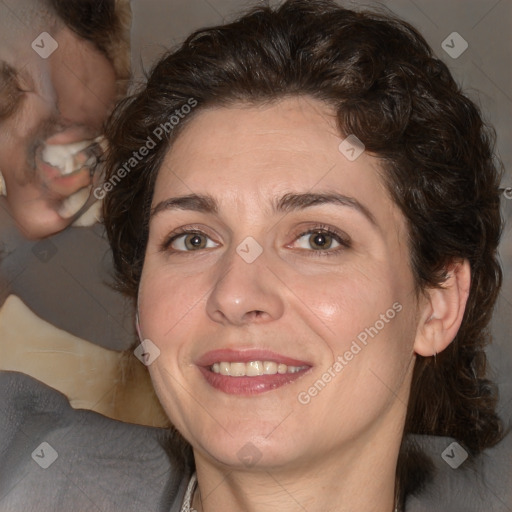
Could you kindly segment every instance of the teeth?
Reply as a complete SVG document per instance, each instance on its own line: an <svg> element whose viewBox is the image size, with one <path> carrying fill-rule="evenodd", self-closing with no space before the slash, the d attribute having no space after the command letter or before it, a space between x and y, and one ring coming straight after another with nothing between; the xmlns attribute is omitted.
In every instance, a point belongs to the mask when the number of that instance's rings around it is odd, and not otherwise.
<svg viewBox="0 0 512 512"><path fill-rule="evenodd" d="M225 375L230 375L230 371L231 367L230 363L226 362L221 362L219 363L220 369L220 374Z"/></svg>
<svg viewBox="0 0 512 512"><path fill-rule="evenodd" d="M244 364L245 368L245 374L248 376L257 376L262 375L264 374L264 370L263 363L260 361L254 361L246 364L242 363L240 364Z"/></svg>
<svg viewBox="0 0 512 512"><path fill-rule="evenodd" d="M241 377L246 375L246 364L244 363L231 363L230 365L229 374L230 376Z"/></svg>
<svg viewBox="0 0 512 512"><path fill-rule="evenodd" d="M277 363L269 361L265 361L263 364L264 372L266 374L271 374L269 375L275 374L277 373L278 365Z"/></svg>
<svg viewBox="0 0 512 512"><path fill-rule="evenodd" d="M41 156L45 162L59 169L62 175L67 175L81 168L93 164L90 160L93 145L97 146L101 151L105 151L106 145L104 137L100 136L93 140L86 140L68 144L56 145L44 145Z"/></svg>
<svg viewBox="0 0 512 512"><path fill-rule="evenodd" d="M270 375L291 373L295 373L307 368L307 366L290 366L280 363L279 364L271 361L252 361L247 363L239 362L222 362L214 363L210 368L212 372L227 376L236 377L251 376Z"/></svg>
<svg viewBox="0 0 512 512"><path fill-rule="evenodd" d="M69 174L76 170L77 165L76 158L77 154L90 145L92 141L82 141L74 143L61 145L45 145L42 153L42 157L45 162L55 167L59 168L63 175Z"/></svg>

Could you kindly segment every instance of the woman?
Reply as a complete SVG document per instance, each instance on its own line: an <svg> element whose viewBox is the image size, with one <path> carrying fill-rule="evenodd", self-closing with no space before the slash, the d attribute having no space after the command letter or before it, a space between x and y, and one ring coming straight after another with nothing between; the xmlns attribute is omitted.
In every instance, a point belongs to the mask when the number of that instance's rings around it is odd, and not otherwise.
<svg viewBox="0 0 512 512"><path fill-rule="evenodd" d="M498 442L503 430L495 412L496 392L485 376L486 329L502 281L496 253L501 227L499 211L499 173L493 161L492 138L473 103L468 100L416 30L394 17L343 9L332 2L291 0L275 10L261 6L234 23L194 33L155 67L144 90L124 101L111 120L107 181L98 194L106 193L104 213L120 281L137 301L139 332L153 384L167 415L192 451L195 468L183 510L339 510L384 511L403 510L406 497L420 485L429 463L407 440L408 433L454 436L460 453L473 456Z"/></svg>

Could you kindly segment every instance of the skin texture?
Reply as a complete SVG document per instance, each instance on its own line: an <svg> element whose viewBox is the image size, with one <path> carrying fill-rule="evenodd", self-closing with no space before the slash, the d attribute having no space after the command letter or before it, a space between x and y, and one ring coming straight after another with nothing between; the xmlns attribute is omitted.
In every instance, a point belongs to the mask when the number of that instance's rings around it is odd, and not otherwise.
<svg viewBox="0 0 512 512"><path fill-rule="evenodd" d="M149 367L155 389L170 419L193 446L200 488L193 505L199 510L249 511L296 510L301 506L310 511L391 511L394 506L394 476L416 353L428 355L441 351L453 338L461 321L469 283L469 267L465 261L455 266L446 289L417 295L411 270L404 217L391 200L380 177L379 159L365 153L352 163L337 150L341 139L332 112L323 103L307 98L290 98L265 106L238 105L199 112L188 124L165 158L156 182L153 206L172 197L194 194L210 195L218 204L217 214L180 209L159 211L152 220L139 294L140 335L152 341L162 353ZM298 380L277 389L251 396L233 396L210 387L198 368L197 361L207 351L224 348L243 349L262 348L307 362L312 368ZM298 401L299 393L308 389L349 349L353 340L398 301L403 309L305 406ZM355 208L333 204L322 204L285 213L272 212L272 201L286 193L340 193L356 199L372 213L375 225ZM321 255L311 246L311 236L302 233L320 228L339 231L349 247L335 244ZM185 226L205 234L208 245L200 250L184 251L183 236L164 248L168 236ZM246 263L235 250L248 235L254 238L264 251L253 263ZM238 453L249 441L262 458L247 468Z"/></svg>
<svg viewBox="0 0 512 512"><path fill-rule="evenodd" d="M19 77L19 87L23 92L23 96L15 112L0 122L0 169L6 182L7 206L22 232L29 238L40 238L64 229L71 220L60 217L58 210L63 200L90 183L89 169L85 169L64 178L48 177L35 157L42 144L65 144L92 139L101 134L102 126L116 99L116 76L111 62L89 42L81 39L53 17L49 20L47 15L44 27L59 44L58 48L46 59L41 58L30 46L30 42L39 34L37 24L20 26L17 33L7 32L6 42L0 52L1 60L15 68ZM37 9L38 2L32 2L31 9Z"/></svg>

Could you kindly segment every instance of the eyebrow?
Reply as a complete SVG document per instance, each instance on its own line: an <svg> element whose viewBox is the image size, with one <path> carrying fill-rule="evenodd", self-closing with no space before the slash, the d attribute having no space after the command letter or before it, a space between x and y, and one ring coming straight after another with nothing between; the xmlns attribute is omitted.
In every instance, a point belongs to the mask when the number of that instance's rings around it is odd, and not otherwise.
<svg viewBox="0 0 512 512"><path fill-rule="evenodd" d="M194 194L170 198L160 202L151 210L150 217L151 218L163 211L182 210L186 210L207 213L218 213L218 205L215 199L211 196Z"/></svg>
<svg viewBox="0 0 512 512"><path fill-rule="evenodd" d="M376 218L367 207L354 198L346 195L335 193L306 193L302 194L288 193L279 199L274 205L274 211L286 213L311 207L324 204L335 204L352 208L363 215L373 224L377 226Z"/></svg>
<svg viewBox="0 0 512 512"><path fill-rule="evenodd" d="M330 204L334 204L354 209L365 217L375 226L378 226L375 217L367 207L352 197L336 193L288 193L273 201L272 208L274 213L287 213L308 208L319 205ZM191 194L189 195L169 198L158 203L151 211L150 218L164 211L181 210L186 210L204 213L218 213L219 209L217 201L213 197L208 195Z"/></svg>

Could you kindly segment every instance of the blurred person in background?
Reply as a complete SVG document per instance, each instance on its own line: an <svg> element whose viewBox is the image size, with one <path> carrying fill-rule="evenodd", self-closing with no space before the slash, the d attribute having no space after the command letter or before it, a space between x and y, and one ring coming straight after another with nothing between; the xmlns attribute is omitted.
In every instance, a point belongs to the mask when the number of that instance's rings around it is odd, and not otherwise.
<svg viewBox="0 0 512 512"><path fill-rule="evenodd" d="M123 350L130 348L135 338L130 315L131 305L110 286L111 261L100 220L100 204L91 192L101 178L101 162L105 148L102 135L105 121L116 103L126 92L130 75L130 32L131 14L128 0L21 0L0 3L0 303L0 368L27 372L64 392L76 407L90 407L109 415L120 416L112 399L116 384L121 382ZM122 401L117 392L117 405Z"/></svg>

